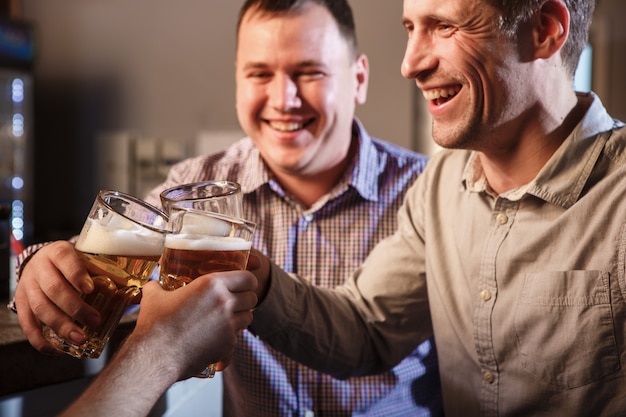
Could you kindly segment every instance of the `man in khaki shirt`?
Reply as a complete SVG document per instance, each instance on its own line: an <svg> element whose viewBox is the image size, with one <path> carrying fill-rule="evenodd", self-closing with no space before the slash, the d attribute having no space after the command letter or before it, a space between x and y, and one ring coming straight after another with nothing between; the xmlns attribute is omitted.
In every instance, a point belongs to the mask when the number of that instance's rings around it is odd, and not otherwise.
<svg viewBox="0 0 626 417"><path fill-rule="evenodd" d="M313 288L298 277L288 275L259 255L253 269L260 282L260 302L250 329L277 349L314 368L341 377L374 373L390 368L433 332L438 348L446 416L613 416L626 414L626 329L626 134L622 123L611 118L596 95L575 93L572 78L586 38L594 4L592 0L498 1L476 0L405 0L403 22L409 38L401 70L404 76L415 80L430 105L434 140L445 149L435 156L409 192L399 215L398 232L380 243L348 283L332 291Z"/></svg>

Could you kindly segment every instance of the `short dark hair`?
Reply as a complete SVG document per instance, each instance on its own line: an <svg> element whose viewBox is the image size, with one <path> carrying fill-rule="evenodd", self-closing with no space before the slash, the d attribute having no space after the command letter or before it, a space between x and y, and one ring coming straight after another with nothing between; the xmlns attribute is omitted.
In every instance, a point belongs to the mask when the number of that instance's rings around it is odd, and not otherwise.
<svg viewBox="0 0 626 417"><path fill-rule="evenodd" d="M561 51L561 55L566 66L571 76L573 77L579 62L580 56L588 41L588 36L596 1L594 0L563 0L570 13L570 19L569 36ZM514 35L519 27L520 23L524 22L531 18L546 0L490 0L502 13L503 20L501 28L510 35Z"/></svg>
<svg viewBox="0 0 626 417"><path fill-rule="evenodd" d="M326 8L330 13L337 24L341 34L346 40L355 57L358 53L358 47L354 20L352 10L347 0L246 0L239 12L237 27L237 35L238 33L244 16L250 9L269 14L282 14L297 13L305 5L309 3L317 4Z"/></svg>

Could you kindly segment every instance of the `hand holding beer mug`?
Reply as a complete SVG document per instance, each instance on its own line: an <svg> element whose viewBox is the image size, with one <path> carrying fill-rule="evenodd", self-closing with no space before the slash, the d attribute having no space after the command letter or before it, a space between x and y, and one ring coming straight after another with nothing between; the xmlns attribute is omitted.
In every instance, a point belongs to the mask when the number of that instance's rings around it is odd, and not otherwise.
<svg viewBox="0 0 626 417"><path fill-rule="evenodd" d="M82 298L101 314L101 324L97 327L82 326L88 338L83 344L78 345L62 339L51 329L44 325L43 334L57 349L79 358L89 357L94 358L99 357L127 307L150 277L162 254L168 220L167 216L160 210L132 196L120 192L103 190L99 192L77 241L75 247L94 283L94 290L89 294L83 294Z"/></svg>
<svg viewBox="0 0 626 417"><path fill-rule="evenodd" d="M199 276L214 272L237 270L245 270L251 246L255 223L213 212L179 207L171 207L170 212L169 232L165 239L165 245L160 268L160 283L165 290L174 290L183 286ZM210 364L198 377L213 377L217 369L217 364Z"/></svg>
<svg viewBox="0 0 626 417"><path fill-rule="evenodd" d="M161 203L164 211L169 214L171 207L183 207L214 212L237 218L243 218L241 189L239 183L220 180L212 180L200 182L179 185L165 190L160 194Z"/></svg>

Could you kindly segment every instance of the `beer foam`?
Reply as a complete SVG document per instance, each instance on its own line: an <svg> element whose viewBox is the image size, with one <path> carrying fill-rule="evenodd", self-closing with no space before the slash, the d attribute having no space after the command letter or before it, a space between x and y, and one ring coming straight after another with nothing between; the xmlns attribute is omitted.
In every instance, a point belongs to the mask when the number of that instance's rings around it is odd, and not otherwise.
<svg viewBox="0 0 626 417"><path fill-rule="evenodd" d="M112 220L104 225L90 218L86 222L76 244L76 249L88 253L94 253L106 255L160 256L162 252L163 248L164 237L162 233L147 229L127 220L123 221L113 220L116 216L112 216Z"/></svg>
<svg viewBox="0 0 626 417"><path fill-rule="evenodd" d="M231 231L232 227L229 222L201 213L188 212L184 214L184 221L180 231L181 233L192 234L218 236L228 236Z"/></svg>
<svg viewBox="0 0 626 417"><path fill-rule="evenodd" d="M184 250L201 250L224 251L251 250L251 242L239 237L208 236L204 235L185 234L175 234L167 235L165 239L165 248Z"/></svg>

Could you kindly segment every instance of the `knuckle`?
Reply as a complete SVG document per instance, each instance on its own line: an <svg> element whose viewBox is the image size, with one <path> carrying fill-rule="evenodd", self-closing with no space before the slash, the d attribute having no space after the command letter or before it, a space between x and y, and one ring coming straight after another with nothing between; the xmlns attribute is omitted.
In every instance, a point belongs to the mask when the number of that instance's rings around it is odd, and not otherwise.
<svg viewBox="0 0 626 417"><path fill-rule="evenodd" d="M67 312L66 310L67 315L75 319L79 318L83 312L82 306L78 305L70 304L68 307Z"/></svg>
<svg viewBox="0 0 626 417"><path fill-rule="evenodd" d="M49 308L49 304L47 302L40 298L33 298L35 299L31 299L29 303L30 309L37 317L41 317L47 312Z"/></svg>

